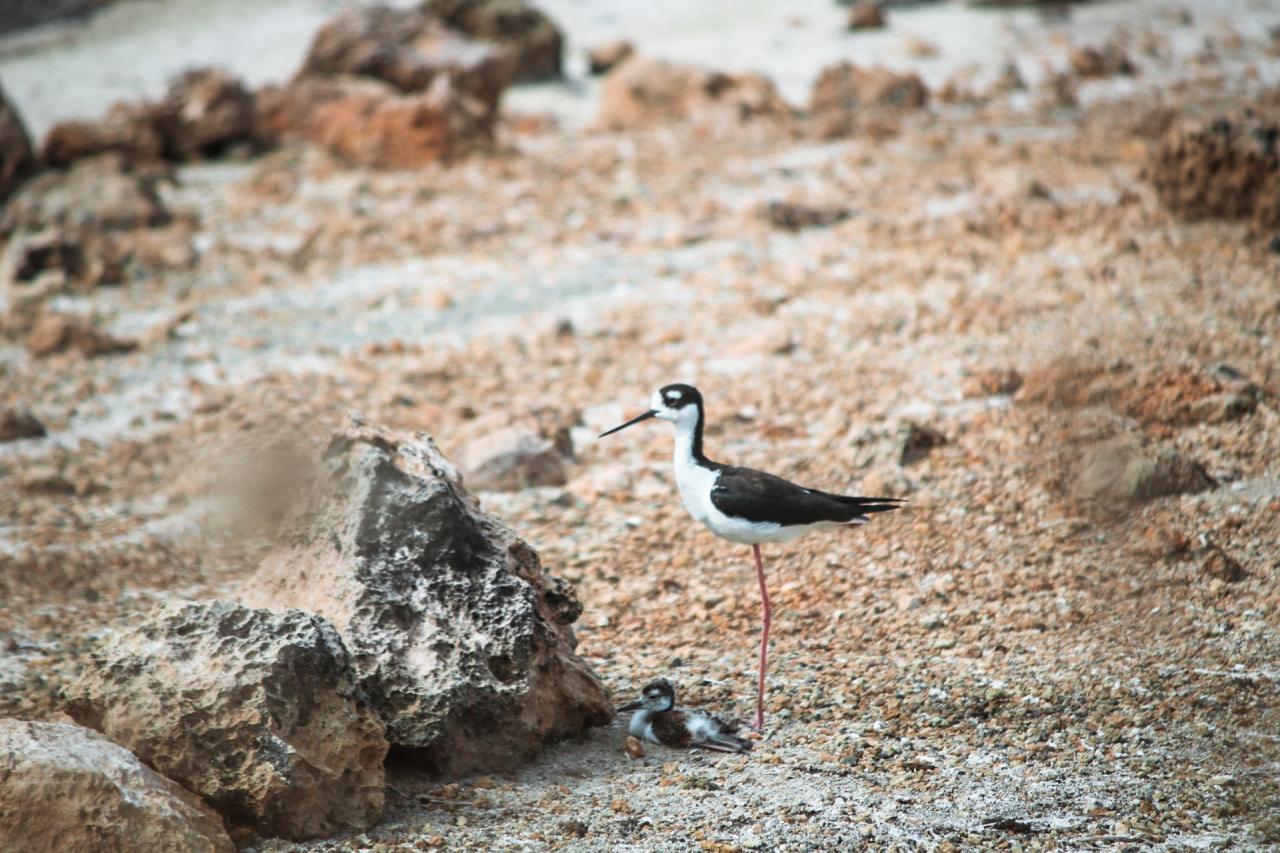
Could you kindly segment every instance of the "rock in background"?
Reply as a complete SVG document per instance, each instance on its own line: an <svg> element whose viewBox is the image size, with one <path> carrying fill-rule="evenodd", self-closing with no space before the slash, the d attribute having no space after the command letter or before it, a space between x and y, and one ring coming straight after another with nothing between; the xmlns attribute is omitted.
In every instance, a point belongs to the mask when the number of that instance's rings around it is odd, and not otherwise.
<svg viewBox="0 0 1280 853"><path fill-rule="evenodd" d="M1170 211L1187 220L1214 219L1249 219L1257 229L1280 229L1280 126L1250 111L1241 116L1174 128L1155 149L1148 160L1146 171L1160 199Z"/></svg>
<svg viewBox="0 0 1280 853"><path fill-rule="evenodd" d="M817 124L818 134L823 138L836 138L853 132L864 119L864 114L873 117L904 113L922 108L928 103L928 91L919 76L913 73L898 73L882 67L862 68L846 61L825 68L811 90L809 108Z"/></svg>
<svg viewBox="0 0 1280 853"><path fill-rule="evenodd" d="M387 745L378 716L358 698L349 656L333 627L315 615L293 611L274 613L225 602L162 605L138 627L110 639L95 655L82 679L69 690L68 714L126 746L153 767L198 794L234 823L247 825L267 835L301 839L326 836L345 829L364 829L380 820L384 800L382 767Z"/></svg>
<svg viewBox="0 0 1280 853"><path fill-rule="evenodd" d="M634 56L624 61L604 78L600 99L599 123L602 127L613 130L635 129L711 115L727 116L737 121L759 117L779 119L790 117L791 111L770 79L758 74L731 75L682 64Z"/></svg>
<svg viewBox="0 0 1280 853"><path fill-rule="evenodd" d="M7 851L38 850L71 853L116 850L162 850L174 853L231 853L235 848L217 816L192 793L148 767L127 750L95 732L70 724L0 719L0 848Z"/></svg>
<svg viewBox="0 0 1280 853"><path fill-rule="evenodd" d="M10 194L25 175L35 168L35 160L28 134L17 112L5 95L4 91L0 88L0 203Z"/></svg>
<svg viewBox="0 0 1280 853"><path fill-rule="evenodd" d="M544 13L522 0L426 0L421 8L428 13L437 16L449 26L473 38L498 44L508 52L514 64L514 80L529 81L557 78L562 75L563 36L554 22Z"/></svg>
<svg viewBox="0 0 1280 853"><path fill-rule="evenodd" d="M238 78L219 68L201 67L191 69L173 78L164 99L157 102L120 102L113 104L102 119L95 121L68 121L54 125L45 136L42 152L45 163L56 168L83 158L114 151L132 164L166 160L181 162L222 155L230 146L256 144L255 100Z"/></svg>
<svg viewBox="0 0 1280 853"><path fill-rule="evenodd" d="M588 726L605 724L614 717L609 693L573 651L576 641L569 626L582 610L570 586L545 574L534 551L496 519L484 513L460 485L458 475L426 435L398 436L356 423L334 435L324 457L331 476L296 517L286 544L267 557L243 594L251 604L276 608L299 607L330 618L352 650L362 687L383 718L392 744L412 748L432 767L447 774L511 767L537 754L548 741L579 734Z"/></svg>

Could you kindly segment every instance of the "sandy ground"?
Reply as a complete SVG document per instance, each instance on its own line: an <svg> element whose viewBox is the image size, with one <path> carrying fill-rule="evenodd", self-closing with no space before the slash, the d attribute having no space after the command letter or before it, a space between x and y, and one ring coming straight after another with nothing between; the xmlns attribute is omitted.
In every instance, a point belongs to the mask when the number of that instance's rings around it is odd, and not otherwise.
<svg viewBox="0 0 1280 853"><path fill-rule="evenodd" d="M578 458L568 487L482 495L582 596L581 651L622 699L659 674L675 679L686 702L747 715L752 710L758 601L748 549L718 541L688 520L674 495L666 427L654 424L595 442L666 381L694 381L709 400L708 453L827 489L904 495L911 507L857 531L766 548L775 606L769 733L748 758L649 749L641 760L623 753L623 719L512 774L445 785L397 763L387 818L367 834L305 845L261 842L261 849L679 850L1000 849L1265 849L1280 842L1280 410L1280 260L1244 224L1179 222L1162 209L1142 175L1147 147L1175 112L1202 116L1254 100L1279 72L1264 25L1280 23L1275 3L1194 3L1102 4L1065 22L1017 12L974 79L996 75L1009 51L1031 70L1060 62L1067 46L1118 32L1142 74L1080 84L1080 106L1044 105L1040 87L977 105L937 105L874 135L819 143L801 126L700 124L613 135L578 128L572 106L542 131L505 127L499 152L419 174L350 172L315 152L286 149L257 161L185 167L166 201L199 217L196 265L66 300L128 335L175 318L173 336L130 355L33 360L13 341L0 348L3 398L32 407L51 436L0 446L0 715L49 716L93 639L166 597L233 596L257 552L210 531L203 485L225 454L282 431L317 440L350 409L395 427L426 430L454 452L484 423L547 409L573 430ZM1220 486L1120 510L1079 498L1077 475L1089 447L1124 434L1199 461ZM663 5L587 7L549 3L584 44L615 26L661 33ZM1262 389L1257 409L1233 420L1187 415L1201 384L1224 364ZM761 208L775 199L850 208L845 222L792 233L771 227ZM515 92L511 112L591 99L591 88ZM914 423L946 439L920 460L903 464L903 440ZM761 51L758 65L803 92L803 63ZM76 486L76 495L37 494L21 484L50 468ZM806 52L805 26L776 35L788 52ZM700 42L684 30L666 42L677 55ZM949 5L902 18L946 23Z"/></svg>

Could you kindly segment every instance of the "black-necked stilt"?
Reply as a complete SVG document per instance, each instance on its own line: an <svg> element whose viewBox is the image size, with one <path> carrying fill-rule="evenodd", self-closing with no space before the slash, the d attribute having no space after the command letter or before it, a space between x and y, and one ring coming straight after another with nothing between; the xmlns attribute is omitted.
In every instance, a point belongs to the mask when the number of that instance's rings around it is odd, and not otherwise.
<svg viewBox="0 0 1280 853"><path fill-rule="evenodd" d="M669 680L661 678L648 683L642 690L642 698L620 707L619 712L635 711L630 721L628 730L633 736L673 748L700 748L725 752L745 753L753 748L751 741L736 735L741 724L707 712L675 707L675 689Z"/></svg>
<svg viewBox="0 0 1280 853"><path fill-rule="evenodd" d="M900 508L902 499L844 496L806 488L765 472L712 462L703 453L704 408L701 393L688 384L672 384L655 391L649 410L623 424L602 434L600 438L654 417L673 422L676 434L674 464L677 483L686 510L715 534L732 542L752 545L762 601L762 634L760 642L756 729L763 730L765 680L771 611L759 544L790 540L812 531L860 525L870 520L868 515Z"/></svg>

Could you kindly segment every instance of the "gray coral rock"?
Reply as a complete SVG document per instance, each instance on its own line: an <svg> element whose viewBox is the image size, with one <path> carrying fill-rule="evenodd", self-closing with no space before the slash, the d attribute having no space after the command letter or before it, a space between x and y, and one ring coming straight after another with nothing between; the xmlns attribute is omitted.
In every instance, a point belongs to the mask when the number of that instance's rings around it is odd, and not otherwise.
<svg viewBox="0 0 1280 853"><path fill-rule="evenodd" d="M190 792L146 766L129 751L93 731L71 724L0 719L0 850L44 850L72 853L112 850L163 850L175 853L231 853L235 849L218 816Z"/></svg>
<svg viewBox="0 0 1280 853"><path fill-rule="evenodd" d="M274 608L300 607L323 615L334 623L352 650L365 693L384 718L392 744L414 748L417 756L442 773L508 768L537 754L545 742L581 733L587 726L607 724L613 717L611 695L574 651L575 639L569 626L582 611L570 586L545 574L535 551L483 510L461 487L457 473L426 435L398 436L356 423L334 436L324 456L329 476L293 522L288 542L268 556L243 594L249 602Z"/></svg>
<svg viewBox="0 0 1280 853"><path fill-rule="evenodd" d="M358 696L349 655L334 628L318 616L298 611L275 613L226 602L163 604L137 627L110 639L96 652L82 679L68 690L68 714L126 746L154 768L199 794L233 823L251 826L264 834L299 839L327 836L344 829L369 827L381 817L384 800L383 762L388 747L380 719Z"/></svg>

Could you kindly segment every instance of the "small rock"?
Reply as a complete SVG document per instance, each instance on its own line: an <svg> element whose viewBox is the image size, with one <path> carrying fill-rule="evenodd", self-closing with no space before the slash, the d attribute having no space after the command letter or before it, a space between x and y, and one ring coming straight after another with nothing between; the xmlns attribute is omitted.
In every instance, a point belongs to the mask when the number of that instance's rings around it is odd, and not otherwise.
<svg viewBox="0 0 1280 853"><path fill-rule="evenodd" d="M904 466L913 464L927 457L935 448L946 444L948 440L944 434L931 427L914 423L909 423L906 428L906 432L902 442L899 463Z"/></svg>
<svg viewBox="0 0 1280 853"><path fill-rule="evenodd" d="M1247 416L1255 411L1257 406L1257 394L1230 391L1206 396L1195 402L1191 409L1191 418L1196 422L1218 423L1238 420Z"/></svg>
<svg viewBox="0 0 1280 853"><path fill-rule="evenodd" d="M1233 558L1217 545L1209 544L1204 550L1205 554L1202 567L1204 574L1214 579L1227 583L1237 583L1245 579L1248 575L1240 563Z"/></svg>
<svg viewBox="0 0 1280 853"><path fill-rule="evenodd" d="M847 28L852 31L882 28L886 26L885 15L881 4L875 0L860 0L850 7L848 18Z"/></svg>
<svg viewBox="0 0 1280 853"><path fill-rule="evenodd" d="M27 438L33 438L44 437L47 433L44 424L33 415L29 410L3 406L0 410L0 442L7 442Z"/></svg>
<svg viewBox="0 0 1280 853"><path fill-rule="evenodd" d="M75 484L55 468L48 466L39 466L26 471L21 475L20 482L22 490L30 494L55 495L70 495L75 494L76 490Z"/></svg>
<svg viewBox="0 0 1280 853"><path fill-rule="evenodd" d="M768 356L787 355L796 349L796 341L791 328L785 323L771 319L743 335L735 335L727 337L728 347L726 351L730 356L743 357L761 355Z"/></svg>
<svg viewBox="0 0 1280 853"><path fill-rule="evenodd" d="M1203 491L1216 487L1217 483L1198 463L1169 450L1153 455L1132 439L1123 438L1097 445L1085 456L1077 484L1078 497L1105 505L1135 504L1162 497Z"/></svg>
<svg viewBox="0 0 1280 853"><path fill-rule="evenodd" d="M758 74L732 75L709 71L697 67L633 56L605 77L601 92L599 122L605 128L615 130L634 129L694 118L727 118L732 121L766 118L778 119L790 116L790 109L770 79Z"/></svg>
<svg viewBox="0 0 1280 853"><path fill-rule="evenodd" d="M270 612L226 602L160 604L141 624L108 640L95 654L80 681L68 689L68 713L80 723L103 732L188 789L196 792L235 823L247 824L265 834L298 840L330 835L341 830L369 828L381 817L383 805L383 760L388 749L381 721L356 690L351 658L334 628L319 616L297 610Z"/></svg>
<svg viewBox="0 0 1280 853"><path fill-rule="evenodd" d="M967 398L974 398L1005 394L1013 394L1023 386L1024 377L1018 370L1011 368L987 368L972 373L965 381L962 387L962 393Z"/></svg>
<svg viewBox="0 0 1280 853"><path fill-rule="evenodd" d="M591 466L567 485L567 489L576 497L585 502L593 502L599 498L612 496L625 499L630 492L635 481L632 471L621 465Z"/></svg>
<svg viewBox="0 0 1280 853"><path fill-rule="evenodd" d="M635 51L633 43L625 40L620 40L600 45L588 51L588 65L590 73L594 75L601 75L607 73L631 56Z"/></svg>
<svg viewBox="0 0 1280 853"><path fill-rule="evenodd" d="M459 465L464 473L464 481L469 488L479 491L515 491L534 486L563 486L567 481L565 458L552 442L530 429L517 425L500 429L478 437L465 445L459 457Z"/></svg>
<svg viewBox="0 0 1280 853"><path fill-rule="evenodd" d="M826 226L843 221L851 216L851 212L847 207L835 206L817 206L781 201L772 201L767 205L766 214L771 225L784 230L797 231L805 228Z"/></svg>
<svg viewBox="0 0 1280 853"><path fill-rule="evenodd" d="M232 853L235 849L219 818L197 796L143 764L129 751L93 731L70 724L0 719L0 849L36 851L162 850L177 853Z"/></svg>
<svg viewBox="0 0 1280 853"><path fill-rule="evenodd" d="M628 735L625 744L625 753L632 759L637 759L644 758L646 754L644 747L640 740L633 736Z"/></svg>
<svg viewBox="0 0 1280 853"><path fill-rule="evenodd" d="M820 137L831 138L849 134L858 127L864 116L895 114L915 110L925 106L928 100L928 92L918 75L910 73L897 73L881 67L865 68L845 62L824 68L812 89L808 106L817 123Z"/></svg>
<svg viewBox="0 0 1280 853"><path fill-rule="evenodd" d="M1123 50L1115 44L1108 44L1101 48L1085 47L1076 47L1070 52L1069 61L1075 73L1084 78L1098 78L1122 75L1126 76L1135 74L1137 69Z"/></svg>
<svg viewBox="0 0 1280 853"><path fill-rule="evenodd" d="M136 341L116 338L98 329L86 319L46 312L35 324L26 338L25 345L31 355L38 358L69 351L73 351L86 358L132 351L137 345Z"/></svg>

